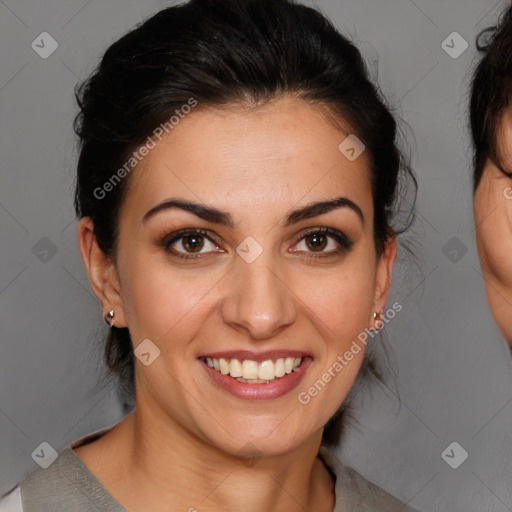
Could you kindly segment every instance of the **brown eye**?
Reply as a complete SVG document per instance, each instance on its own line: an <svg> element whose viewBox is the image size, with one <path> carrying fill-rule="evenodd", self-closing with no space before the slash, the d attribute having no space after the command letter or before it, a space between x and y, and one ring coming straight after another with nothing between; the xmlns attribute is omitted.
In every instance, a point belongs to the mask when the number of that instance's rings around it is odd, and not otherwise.
<svg viewBox="0 0 512 512"><path fill-rule="evenodd" d="M305 233L296 245L293 252L305 252L309 254L309 257L325 257L337 255L351 249L354 243L342 232L329 228L316 228Z"/></svg>
<svg viewBox="0 0 512 512"><path fill-rule="evenodd" d="M219 245L213 240L213 236L206 231L190 228L189 229L181 230L165 237L159 244L171 255L184 258L191 257L201 257L210 252L219 252Z"/></svg>
<svg viewBox="0 0 512 512"><path fill-rule="evenodd" d="M200 251L204 245L204 237L201 235L190 235L181 238L182 242L182 246L187 252L190 248L190 252L200 252Z"/></svg>
<svg viewBox="0 0 512 512"><path fill-rule="evenodd" d="M328 243L328 237L320 233L312 233L314 234L307 235L304 239L308 248L315 252L324 250Z"/></svg>

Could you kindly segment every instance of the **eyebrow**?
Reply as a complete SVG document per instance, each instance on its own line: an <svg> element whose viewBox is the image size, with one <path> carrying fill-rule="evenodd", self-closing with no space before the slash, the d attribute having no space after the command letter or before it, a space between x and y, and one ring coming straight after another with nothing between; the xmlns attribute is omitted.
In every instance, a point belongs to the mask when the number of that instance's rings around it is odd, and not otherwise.
<svg viewBox="0 0 512 512"><path fill-rule="evenodd" d="M206 221L226 226L232 229L234 228L234 222L232 217L229 213L213 207L208 206L188 200L171 198L163 201L145 213L141 222L146 222L160 212L172 209L180 209L189 212ZM364 216L360 207L351 200L345 197L339 197L331 200L316 202L294 210L285 217L284 224L285 228L301 221L321 215L340 208L348 208L356 213L364 226Z"/></svg>

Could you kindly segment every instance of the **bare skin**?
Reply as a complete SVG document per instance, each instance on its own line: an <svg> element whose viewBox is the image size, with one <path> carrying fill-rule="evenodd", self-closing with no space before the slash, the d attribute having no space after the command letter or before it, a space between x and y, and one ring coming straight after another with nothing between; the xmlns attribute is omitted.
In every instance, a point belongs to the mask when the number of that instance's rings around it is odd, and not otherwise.
<svg viewBox="0 0 512 512"><path fill-rule="evenodd" d="M129 511L148 510L176 511L189 510L191 506L198 510L230 510L226 505L215 500L210 492L215 493L215 488L220 485L232 490L242 484L247 499L255 500L260 497L262 481L270 492L266 499L258 502L268 510L272 510L275 505L273 501L275 493L279 490L280 482L277 478L271 460L265 469L257 460L254 464L237 463L232 469L233 473L219 473L215 459L208 460L202 459L202 466L177 462L182 468L187 470L187 479L172 480L161 470L140 463L139 458L140 449L134 446L136 423L134 412L126 417L110 431L91 443L75 447L74 451L106 489ZM316 456L312 466L303 468L305 473L309 473L309 503L305 505L292 495L283 498L283 507L287 507L291 510L303 510L323 512L332 512L335 504L334 481L321 459ZM173 443L175 461L187 461L191 455L186 450ZM153 497L156 488L162 489L162 497ZM211 476L205 484L205 471ZM248 504L243 504L249 510L257 510ZM131 469L127 482L127 467Z"/></svg>
<svg viewBox="0 0 512 512"><path fill-rule="evenodd" d="M478 252L485 282L485 287L490 309L496 322L508 344L512 346L512 272L512 179L503 172L512 173L512 107L505 111L497 134L501 169L490 160L486 163L481 180L474 195L474 213Z"/></svg>
<svg viewBox="0 0 512 512"><path fill-rule="evenodd" d="M118 254L114 262L104 255L97 245L90 218L80 221L79 247L94 291L105 313L114 308L116 326L128 326L134 347L149 338L161 353L148 367L136 359L136 410L100 439L74 450L104 486L129 512L166 511L272 510L278 512L332 512L335 503L334 482L318 455L324 425L345 400L363 361L364 348L305 406L298 401L298 393L311 388L364 330L375 326L373 313L385 310L396 252L395 240L391 238L378 258L373 237L373 202L366 153L350 162L337 148L350 132L332 124L323 110L295 98L286 97L254 110L233 106L223 110L199 109L186 117L134 170L120 214ZM272 400L247 400L232 395L216 385L198 358L209 351L238 350L264 350L297 349L311 354L312 362L297 389ZM234 227L219 224L178 208L162 210L144 221L145 213L169 198L181 198L224 210L232 216ZM286 226L283 220L292 210L341 197L349 199L360 211L345 205ZM206 230L215 240L204 239L199 258L182 237L165 248L161 239L185 227ZM340 243L328 233L320 250L311 243L314 234L304 238L305 232L326 227L342 233L351 243ZM250 235L264 250L251 264L239 256L235 249ZM240 449L257 457L250 464L240 456ZM185 260L177 254L192 254Z"/></svg>

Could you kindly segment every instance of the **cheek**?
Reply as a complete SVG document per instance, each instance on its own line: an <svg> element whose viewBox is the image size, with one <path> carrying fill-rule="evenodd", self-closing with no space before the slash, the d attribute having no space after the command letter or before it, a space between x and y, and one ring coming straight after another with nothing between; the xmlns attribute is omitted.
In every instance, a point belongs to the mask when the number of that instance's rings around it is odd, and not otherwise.
<svg viewBox="0 0 512 512"><path fill-rule="evenodd" d="M301 298L309 311L313 313L309 315L313 320L318 319L318 327L327 339L335 339L338 345L348 343L369 325L371 309L373 304L375 284L375 263L371 257L371 250L365 254L361 250L358 254L354 254L338 267L319 273L306 273L296 276L297 288L297 296Z"/></svg>
<svg viewBox="0 0 512 512"><path fill-rule="evenodd" d="M198 317L208 300L208 293L221 276L217 271L211 272L199 271L195 272L190 270L172 268L171 264L164 259L155 261L145 257L132 257L126 268L126 285L123 290L123 301L125 306L126 318L135 344L140 340L148 338L155 342L162 350L162 341L171 337L178 340L192 336L194 327L199 325Z"/></svg>
<svg viewBox="0 0 512 512"><path fill-rule="evenodd" d="M148 337L163 351L171 339L173 346L181 341L188 342L198 336L203 325L218 325L219 319L213 317L218 301L229 295L230 277L227 268L223 265L191 269L179 268L162 258L156 258L146 254L126 251L130 256L124 265L123 296L126 318L135 345ZM375 282L375 264L369 244L362 243L356 252L350 253L340 264L322 268L320 264L316 267L298 266L283 267L282 279L289 289L287 300L294 301L299 311L296 321L309 323L329 343L324 350L341 350L369 325Z"/></svg>
<svg viewBox="0 0 512 512"><path fill-rule="evenodd" d="M505 191L507 187L501 179L491 183L482 183L477 190L474 203L475 225L478 249L482 260L482 266L485 272L489 272L502 283L512 286L510 271L512 264L512 189L508 189L510 200L506 195Z"/></svg>

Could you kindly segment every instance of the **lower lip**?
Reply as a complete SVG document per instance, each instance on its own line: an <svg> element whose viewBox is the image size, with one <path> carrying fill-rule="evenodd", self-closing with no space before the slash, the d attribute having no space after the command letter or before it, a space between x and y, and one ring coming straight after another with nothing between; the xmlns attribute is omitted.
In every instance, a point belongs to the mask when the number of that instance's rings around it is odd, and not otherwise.
<svg viewBox="0 0 512 512"><path fill-rule="evenodd" d="M229 376L221 373L208 366L205 360L200 359L199 361L216 384L226 391L239 398L250 400L264 400L275 399L283 396L290 392L299 385L312 361L311 357L305 357L301 365L297 370L276 379L268 383L253 384L240 382Z"/></svg>

